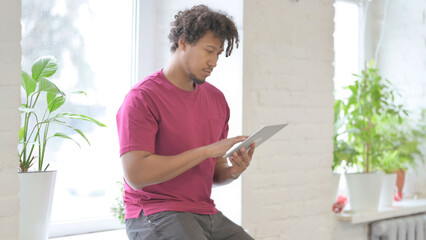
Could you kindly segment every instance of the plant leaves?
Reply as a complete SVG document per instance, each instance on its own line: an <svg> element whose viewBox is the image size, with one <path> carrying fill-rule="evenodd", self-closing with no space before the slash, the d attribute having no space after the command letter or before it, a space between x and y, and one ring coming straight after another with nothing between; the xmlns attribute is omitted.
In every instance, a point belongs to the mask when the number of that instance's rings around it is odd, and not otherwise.
<svg viewBox="0 0 426 240"><path fill-rule="evenodd" d="M73 94L84 94L87 98L87 93L81 90L77 90L70 92Z"/></svg>
<svg viewBox="0 0 426 240"><path fill-rule="evenodd" d="M49 165L48 163L43 171L46 171L47 169L50 165L50 162Z"/></svg>
<svg viewBox="0 0 426 240"><path fill-rule="evenodd" d="M57 114L54 118L60 118L64 117L72 119L77 119L92 122L102 127L107 127L104 124L94 119L89 117L82 114L68 113L59 113L61 114Z"/></svg>
<svg viewBox="0 0 426 240"><path fill-rule="evenodd" d="M84 138L89 145L89 146L91 145L89 141L85 135L81 130L75 128L67 123L66 122L55 119L53 120L52 121L52 122L62 125L66 126L72 129L76 132L83 138Z"/></svg>
<svg viewBox="0 0 426 240"><path fill-rule="evenodd" d="M57 137L66 139L71 140L74 142L81 148L80 144L72 138L63 133L60 133L58 132L56 133L52 136L48 138L50 138Z"/></svg>
<svg viewBox="0 0 426 240"><path fill-rule="evenodd" d="M84 138L89 145L90 146L91 145L89 141L85 135L81 130L74 128L72 129L74 130L83 138Z"/></svg>
<svg viewBox="0 0 426 240"><path fill-rule="evenodd" d="M49 80L45 78L42 78L40 81L39 91L42 91L54 94L59 94L64 95L61 91L54 83Z"/></svg>
<svg viewBox="0 0 426 240"><path fill-rule="evenodd" d="M23 138L25 127L24 125L20 130L19 133L19 142L21 142Z"/></svg>
<svg viewBox="0 0 426 240"><path fill-rule="evenodd" d="M32 78L37 82L44 78L52 76L56 72L58 68L57 61L53 56L43 56L38 59L33 63L32 68Z"/></svg>
<svg viewBox="0 0 426 240"><path fill-rule="evenodd" d="M47 102L48 104L55 98L57 98L55 97L59 94L47 92L46 97Z"/></svg>
<svg viewBox="0 0 426 240"><path fill-rule="evenodd" d="M21 84L26 93L27 97L36 90L37 83L29 74L24 71L22 71L22 79Z"/></svg>
<svg viewBox="0 0 426 240"><path fill-rule="evenodd" d="M56 110L64 104L66 99L64 96L59 96L55 98L49 102L48 103L48 108L50 113Z"/></svg>

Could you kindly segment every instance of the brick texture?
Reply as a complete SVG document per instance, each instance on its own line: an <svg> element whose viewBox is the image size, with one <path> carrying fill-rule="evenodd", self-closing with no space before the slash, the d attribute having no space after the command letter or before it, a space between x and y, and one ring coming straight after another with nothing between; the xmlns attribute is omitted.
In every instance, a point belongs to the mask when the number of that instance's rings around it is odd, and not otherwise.
<svg viewBox="0 0 426 240"><path fill-rule="evenodd" d="M18 222L19 210L19 200L18 196L19 188L19 183L17 171L18 163L17 147L18 139L17 134L19 130L20 120L20 116L17 110L20 104L20 75L21 49L20 45L21 35L20 19L21 13L21 1L0 0L0 90L2 93L0 95L0 239L5 240L14 240L18 239L18 232L19 226Z"/></svg>
<svg viewBox="0 0 426 240"><path fill-rule="evenodd" d="M244 1L244 11L243 122L243 132L250 133L257 129L260 125L289 122L289 126L256 151L252 164L242 178L242 205L243 209L242 224L255 239L331 239L334 221L330 213L331 175L333 123L333 79L334 69L332 63L334 58L333 41L334 21L334 1L289 1L268 0L264 1Z"/></svg>

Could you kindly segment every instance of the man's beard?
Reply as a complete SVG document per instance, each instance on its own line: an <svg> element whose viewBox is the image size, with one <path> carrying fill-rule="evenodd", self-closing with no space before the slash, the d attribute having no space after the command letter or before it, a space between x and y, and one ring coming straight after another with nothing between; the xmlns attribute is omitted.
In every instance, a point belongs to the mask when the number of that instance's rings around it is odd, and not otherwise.
<svg viewBox="0 0 426 240"><path fill-rule="evenodd" d="M205 83L205 79L204 81L202 80L197 79L191 72L189 75L189 76L192 81L193 81L195 87L195 85L200 85Z"/></svg>

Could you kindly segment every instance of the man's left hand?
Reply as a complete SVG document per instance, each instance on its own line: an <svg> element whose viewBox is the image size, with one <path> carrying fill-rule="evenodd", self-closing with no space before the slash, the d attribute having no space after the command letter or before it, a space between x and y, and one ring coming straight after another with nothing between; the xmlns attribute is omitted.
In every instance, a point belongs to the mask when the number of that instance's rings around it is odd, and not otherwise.
<svg viewBox="0 0 426 240"><path fill-rule="evenodd" d="M234 152L232 156L228 157L232 165L231 168L231 176L235 179L237 179L247 168L249 166L252 159L253 153L254 153L255 143L253 143L250 147L249 151L248 152L243 148L239 150L241 151L235 152Z"/></svg>

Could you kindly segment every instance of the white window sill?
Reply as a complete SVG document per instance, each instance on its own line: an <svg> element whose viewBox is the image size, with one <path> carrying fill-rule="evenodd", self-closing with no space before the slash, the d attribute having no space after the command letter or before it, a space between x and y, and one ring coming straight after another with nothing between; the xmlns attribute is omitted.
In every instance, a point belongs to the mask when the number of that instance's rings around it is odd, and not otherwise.
<svg viewBox="0 0 426 240"><path fill-rule="evenodd" d="M384 208L377 211L371 212L366 212L352 213L351 211L347 211L343 210L340 214L335 214L336 218L342 221L348 221L352 223L352 224L365 223L371 222L384 219L400 217L410 215L426 212L426 199L405 199L399 202L393 202L393 208Z"/></svg>
<svg viewBox="0 0 426 240"><path fill-rule="evenodd" d="M93 233L78 235L62 237L54 238L49 238L49 240L92 240L96 239L109 240L128 240L125 229L119 229L121 230L106 231Z"/></svg>

